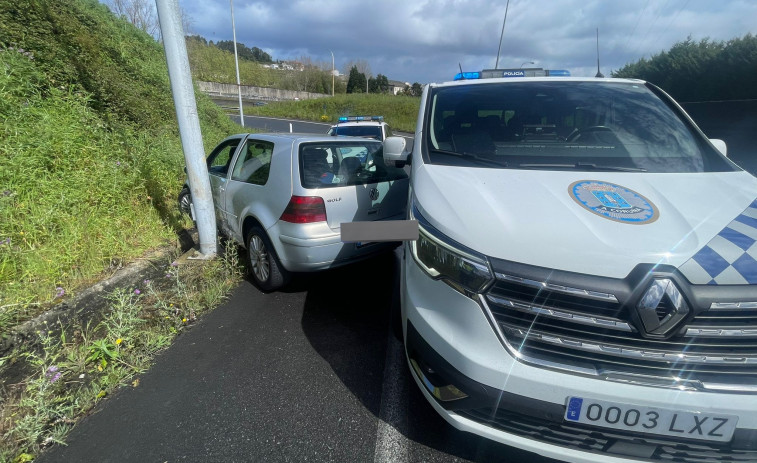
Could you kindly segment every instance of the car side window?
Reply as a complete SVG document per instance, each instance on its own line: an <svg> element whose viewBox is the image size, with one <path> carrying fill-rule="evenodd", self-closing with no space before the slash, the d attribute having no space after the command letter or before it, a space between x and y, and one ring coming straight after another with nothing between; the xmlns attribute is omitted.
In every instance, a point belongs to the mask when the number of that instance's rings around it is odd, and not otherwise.
<svg viewBox="0 0 757 463"><path fill-rule="evenodd" d="M385 130L385 136L388 137L393 136L392 130L391 130L389 125L386 125L384 126Z"/></svg>
<svg viewBox="0 0 757 463"><path fill-rule="evenodd" d="M227 174L229 165L239 143L241 139L233 139L222 143L213 150L207 159L208 172L215 175L224 176Z"/></svg>
<svg viewBox="0 0 757 463"><path fill-rule="evenodd" d="M242 150L239 156L232 172L232 180L259 185L263 185L267 182L270 170L271 158L274 146L271 142L256 140L248 140Z"/></svg>

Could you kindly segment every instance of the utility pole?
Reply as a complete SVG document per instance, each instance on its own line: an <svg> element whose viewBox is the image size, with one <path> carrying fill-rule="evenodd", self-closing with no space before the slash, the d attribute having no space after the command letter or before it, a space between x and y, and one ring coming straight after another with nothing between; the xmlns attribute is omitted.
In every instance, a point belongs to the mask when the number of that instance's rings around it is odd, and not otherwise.
<svg viewBox="0 0 757 463"><path fill-rule="evenodd" d="M213 258L216 254L216 224L215 215L197 109L179 8L177 0L156 0L158 16L163 40L172 92L185 160L193 207L200 240L200 252L203 258Z"/></svg>
<svg viewBox="0 0 757 463"><path fill-rule="evenodd" d="M239 103L240 121L240 125L244 128L244 118L240 79L238 59L237 49L237 45L235 29L235 25L233 9L233 0L230 0L230 6L232 23L233 39L235 60L236 72L236 78L237 82Z"/></svg>
<svg viewBox="0 0 757 463"><path fill-rule="evenodd" d="M332 56L332 98L335 94L334 88L335 84L335 67L334 62L335 64L333 51L330 51Z"/></svg>

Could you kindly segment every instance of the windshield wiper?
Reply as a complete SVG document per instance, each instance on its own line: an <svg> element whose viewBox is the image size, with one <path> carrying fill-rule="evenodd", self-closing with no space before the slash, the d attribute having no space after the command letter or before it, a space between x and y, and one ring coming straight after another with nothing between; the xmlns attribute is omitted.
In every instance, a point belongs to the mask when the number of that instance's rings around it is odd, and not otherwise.
<svg viewBox="0 0 757 463"><path fill-rule="evenodd" d="M432 153L445 155L459 157L481 163L486 164L494 165L498 167L507 167L507 162L503 160L501 161L471 153L465 152L458 152L445 150L435 149L431 149L430 152Z"/></svg>
<svg viewBox="0 0 757 463"><path fill-rule="evenodd" d="M559 168L574 169L578 170L583 169L603 171L640 172L645 172L648 170L643 168L629 167L613 166L599 165L592 163L583 163L579 162L574 164L544 163L535 163L519 164L518 167L527 168Z"/></svg>

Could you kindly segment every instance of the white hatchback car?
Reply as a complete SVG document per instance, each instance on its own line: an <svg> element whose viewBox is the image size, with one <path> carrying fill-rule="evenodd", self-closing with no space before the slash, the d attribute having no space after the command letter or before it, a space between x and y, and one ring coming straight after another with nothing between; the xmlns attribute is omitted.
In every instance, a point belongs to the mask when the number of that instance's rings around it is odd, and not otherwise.
<svg viewBox="0 0 757 463"><path fill-rule="evenodd" d="M408 176L402 168L386 167L382 157L382 144L374 140L305 134L238 134L225 139L208 155L207 162L217 222L220 232L246 247L254 282L263 290L273 290L285 285L291 272L308 272L344 265L396 247L397 243L341 243L340 228L343 222L391 220L404 219L408 191ZM191 210L189 191L186 187L178 197L182 210Z"/></svg>

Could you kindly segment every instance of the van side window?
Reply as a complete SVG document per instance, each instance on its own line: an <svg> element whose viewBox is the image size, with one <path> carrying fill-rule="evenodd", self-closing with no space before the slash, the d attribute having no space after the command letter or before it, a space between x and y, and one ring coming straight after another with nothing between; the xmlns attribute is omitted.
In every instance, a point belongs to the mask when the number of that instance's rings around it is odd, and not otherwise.
<svg viewBox="0 0 757 463"><path fill-rule="evenodd" d="M274 146L271 142L256 140L248 140L239 155L233 170L231 179L242 182L260 185L265 185L268 179L270 171L271 157Z"/></svg>

